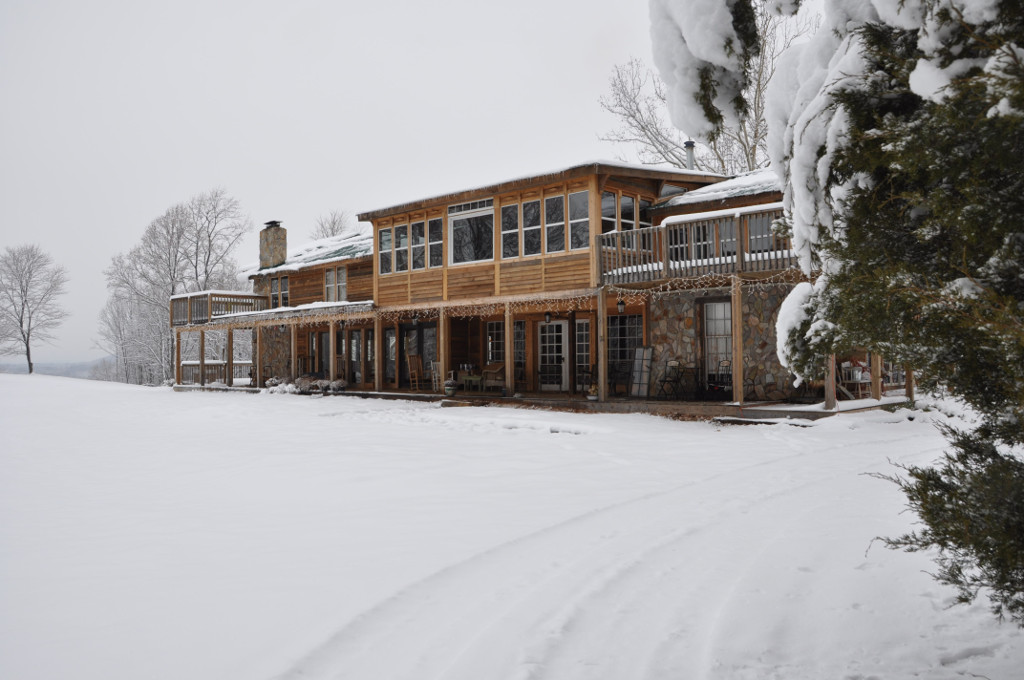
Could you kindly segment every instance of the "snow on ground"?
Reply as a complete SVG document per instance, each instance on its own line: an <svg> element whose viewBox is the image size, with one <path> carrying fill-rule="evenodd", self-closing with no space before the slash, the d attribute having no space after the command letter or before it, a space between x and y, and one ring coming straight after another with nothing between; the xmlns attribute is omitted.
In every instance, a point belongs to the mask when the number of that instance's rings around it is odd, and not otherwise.
<svg viewBox="0 0 1024 680"><path fill-rule="evenodd" d="M580 415L500 408L439 408L436 404L267 394L185 393L40 376L0 375L0 679L155 679L627 679L1016 678L1024 664L1024 637L1016 628L991 621L985 603L950 609L953 593L930 580L928 557L891 552L871 543L873 536L899 533L911 523L897 488L867 474L893 471L888 462L923 463L937 459L943 443L932 422L948 418L938 412L842 414L807 427L735 426L676 422L643 415Z"/></svg>

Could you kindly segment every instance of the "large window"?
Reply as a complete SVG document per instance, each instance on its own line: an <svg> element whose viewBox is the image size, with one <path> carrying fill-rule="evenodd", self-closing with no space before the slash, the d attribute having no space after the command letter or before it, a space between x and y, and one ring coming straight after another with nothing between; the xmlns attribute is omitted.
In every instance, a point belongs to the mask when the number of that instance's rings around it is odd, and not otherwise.
<svg viewBox="0 0 1024 680"><path fill-rule="evenodd" d="M608 360L612 362L631 361L634 357L634 351L637 347L642 346L643 334L641 315L619 315L608 317Z"/></svg>
<svg viewBox="0 0 1024 680"><path fill-rule="evenodd" d="M409 255L408 250L408 225L399 225L395 227L395 272L403 272L408 270L408 259Z"/></svg>
<svg viewBox="0 0 1024 680"><path fill-rule="evenodd" d="M565 200L563 195L545 198L546 252L551 253L565 251Z"/></svg>
<svg viewBox="0 0 1024 680"><path fill-rule="evenodd" d="M494 219L493 200L489 199L449 207L449 226L451 237L451 260L453 264L494 260Z"/></svg>
<svg viewBox="0 0 1024 680"><path fill-rule="evenodd" d="M589 389L591 382L596 381L596 375L592 375L591 354L590 319L578 319L575 323L575 342L576 376L577 389L584 390Z"/></svg>
<svg viewBox="0 0 1024 680"><path fill-rule="evenodd" d="M392 232L391 228L380 229L378 236L379 274L390 274L392 270Z"/></svg>
<svg viewBox="0 0 1024 680"><path fill-rule="evenodd" d="M505 326L504 321L488 321L486 329L486 349L487 363L490 364L504 362L505 346Z"/></svg>
<svg viewBox="0 0 1024 680"><path fill-rule="evenodd" d="M589 247L590 236L589 229L589 198L587 191L569 194L569 209L570 249L581 249Z"/></svg>
<svg viewBox="0 0 1024 680"><path fill-rule="evenodd" d="M602 192L601 207L601 233L607 233L615 231L617 227L617 196L614 192Z"/></svg>
<svg viewBox="0 0 1024 680"><path fill-rule="evenodd" d="M522 254L526 256L539 254L541 251L541 216L540 201L535 200L522 203L523 219L523 250Z"/></svg>
<svg viewBox="0 0 1024 680"><path fill-rule="evenodd" d="M502 253L502 258L506 259L519 257L519 205L508 205L501 208Z"/></svg>
<svg viewBox="0 0 1024 680"><path fill-rule="evenodd" d="M411 258L411 269L416 270L425 268L426 264L426 243L425 226L424 222L414 222L410 228Z"/></svg>
<svg viewBox="0 0 1024 680"><path fill-rule="evenodd" d="M428 235L429 267L441 267L443 264L442 221L441 217L428 220Z"/></svg>

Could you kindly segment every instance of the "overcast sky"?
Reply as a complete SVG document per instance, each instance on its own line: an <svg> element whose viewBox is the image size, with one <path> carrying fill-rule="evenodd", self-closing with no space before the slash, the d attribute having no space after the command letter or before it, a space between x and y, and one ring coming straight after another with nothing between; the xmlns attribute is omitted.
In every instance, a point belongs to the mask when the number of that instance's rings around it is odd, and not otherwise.
<svg viewBox="0 0 1024 680"><path fill-rule="evenodd" d="M2 0L0 14L0 248L36 242L69 270L70 290L64 301L71 313L54 344L33 349L36 361L78 361L102 356L94 347L98 314L107 297L102 271L114 255L135 245L148 223L172 205L219 185L238 199L255 224L282 219L292 246L305 241L317 216L336 209L357 213L499 180L603 158L630 158L628 151L597 139L616 124L598 105L614 65L636 55L650 61L647 0L521 0L499 3L474 0L359 2L184 0L164 4L138 0L101 0L91 3L50 0ZM259 259L255 231L236 255L241 264Z"/></svg>

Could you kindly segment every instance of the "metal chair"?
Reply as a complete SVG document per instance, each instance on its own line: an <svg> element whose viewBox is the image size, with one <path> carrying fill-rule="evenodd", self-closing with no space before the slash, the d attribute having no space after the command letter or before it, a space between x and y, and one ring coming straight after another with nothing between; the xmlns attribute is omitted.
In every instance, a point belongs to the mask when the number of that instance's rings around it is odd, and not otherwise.
<svg viewBox="0 0 1024 680"><path fill-rule="evenodd" d="M676 360L667 361L661 377L658 381L658 391L656 396L660 398L663 396L667 398L672 397L678 399L682 399L683 385L683 373L680 366L680 362Z"/></svg>

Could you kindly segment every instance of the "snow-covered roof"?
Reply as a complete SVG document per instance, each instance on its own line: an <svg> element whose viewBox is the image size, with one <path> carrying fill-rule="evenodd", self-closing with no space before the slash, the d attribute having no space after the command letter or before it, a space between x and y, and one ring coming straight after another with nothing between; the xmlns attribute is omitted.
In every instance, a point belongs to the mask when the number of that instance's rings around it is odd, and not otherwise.
<svg viewBox="0 0 1024 680"><path fill-rule="evenodd" d="M336 236L309 242L295 248L289 248L285 262L277 267L261 269L258 261L241 267L239 277L243 279L256 274L270 274L287 271L292 271L315 264L326 264L371 255L373 250L371 227L368 223L360 222L355 230L346 232Z"/></svg>
<svg viewBox="0 0 1024 680"><path fill-rule="evenodd" d="M464 195L499 191L514 185L543 183L554 181L561 176L581 174L588 172L602 173L617 170L634 175L645 176L657 176L661 179L683 181L716 181L724 176L711 172L683 169L666 164L658 165L631 164L620 161L602 160L594 160L545 172L534 173L458 190L439 195L427 197L397 205L365 212L358 215L362 219L371 219L380 215L402 212L427 202L452 202L463 200Z"/></svg>
<svg viewBox="0 0 1024 680"><path fill-rule="evenodd" d="M724 200L746 196L782 191L782 185L776 173L769 168L751 171L723 181L705 186L673 197L663 203L658 207L671 207Z"/></svg>

